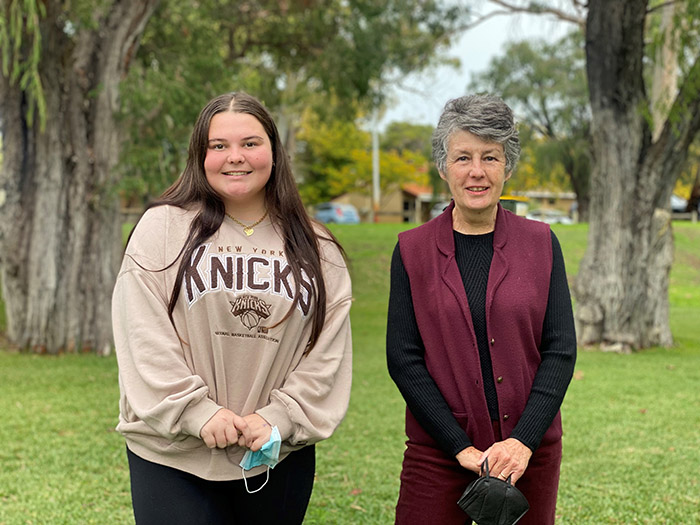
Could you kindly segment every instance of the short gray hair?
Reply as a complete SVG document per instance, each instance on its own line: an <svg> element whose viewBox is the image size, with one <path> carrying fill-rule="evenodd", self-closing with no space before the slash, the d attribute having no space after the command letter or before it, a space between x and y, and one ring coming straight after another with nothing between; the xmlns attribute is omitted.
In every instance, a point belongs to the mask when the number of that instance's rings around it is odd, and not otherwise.
<svg viewBox="0 0 700 525"><path fill-rule="evenodd" d="M487 94L481 95L468 95L448 101L444 108L432 137L433 158L438 170L444 174L446 170L448 141L454 132L460 130L470 132L485 141L499 143L504 147L506 162L505 173L512 172L516 167L521 151L517 127L511 108L498 96Z"/></svg>

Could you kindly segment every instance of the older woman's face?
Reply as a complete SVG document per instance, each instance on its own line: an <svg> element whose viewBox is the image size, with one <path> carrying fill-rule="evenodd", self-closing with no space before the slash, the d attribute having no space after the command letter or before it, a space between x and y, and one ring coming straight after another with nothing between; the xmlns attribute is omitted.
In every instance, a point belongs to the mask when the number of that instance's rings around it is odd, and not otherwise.
<svg viewBox="0 0 700 525"><path fill-rule="evenodd" d="M460 211L480 213L494 210L499 201L505 182L511 175L505 171L506 161L503 145L485 141L470 132L459 130L451 134L448 141L446 169L444 173L440 173L441 177L447 182L456 206Z"/></svg>

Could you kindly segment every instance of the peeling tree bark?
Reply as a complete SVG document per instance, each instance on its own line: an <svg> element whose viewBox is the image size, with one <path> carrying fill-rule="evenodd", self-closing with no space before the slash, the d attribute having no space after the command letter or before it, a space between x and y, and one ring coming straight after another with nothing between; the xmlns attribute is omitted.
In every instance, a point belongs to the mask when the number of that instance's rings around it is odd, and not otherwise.
<svg viewBox="0 0 700 525"><path fill-rule="evenodd" d="M679 8L677 3L669 3L661 7L661 31L663 35L663 41L656 53L654 64L651 88L651 109L654 126L653 131L653 137L656 141L663 129L664 119L670 107L677 89L678 70L676 57L677 53L677 43L673 29L673 19L675 12Z"/></svg>
<svg viewBox="0 0 700 525"><path fill-rule="evenodd" d="M110 353L112 343L110 313L111 292L121 253L121 230L114 168L118 160L120 139L115 117L119 104L119 84L126 72L145 26L158 0L123 0L101 3L94 15L94 27L80 29L74 34L65 25L60 2L47 2L47 15L41 22L41 76L46 99L47 119L45 130L41 131L38 121L27 122L25 94L19 86L0 75L0 106L4 147L2 170L0 174L0 276L7 320L7 337L12 345L21 349L52 353L89 350L102 354Z"/></svg>

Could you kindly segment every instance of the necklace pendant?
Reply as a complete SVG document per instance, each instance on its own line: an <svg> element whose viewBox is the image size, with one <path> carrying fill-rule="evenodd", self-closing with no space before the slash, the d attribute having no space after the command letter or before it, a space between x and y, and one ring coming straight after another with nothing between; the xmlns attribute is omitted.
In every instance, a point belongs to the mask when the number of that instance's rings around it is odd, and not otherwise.
<svg viewBox="0 0 700 525"><path fill-rule="evenodd" d="M262 217L253 223L254 224L247 225L243 223L231 215L227 212L224 214L237 224L242 227L243 231L246 236L251 236L254 232L253 228L259 224L267 217L268 213L266 210Z"/></svg>

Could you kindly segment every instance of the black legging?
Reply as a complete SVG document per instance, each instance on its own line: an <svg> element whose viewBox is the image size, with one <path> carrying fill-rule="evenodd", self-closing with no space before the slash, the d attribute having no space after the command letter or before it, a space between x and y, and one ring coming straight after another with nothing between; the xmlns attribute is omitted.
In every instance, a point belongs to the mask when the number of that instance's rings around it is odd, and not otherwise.
<svg viewBox="0 0 700 525"><path fill-rule="evenodd" d="M270 471L269 482L258 492L249 495L242 480L226 481L209 481L179 470L147 461L127 449L131 480L132 501L137 525L185 524L190 525L228 525L241 524L248 525L285 524L293 525L302 523L312 492L315 470L315 446L308 446L290 454ZM264 473L248 479L248 488L252 491L261 486L268 475Z"/></svg>

